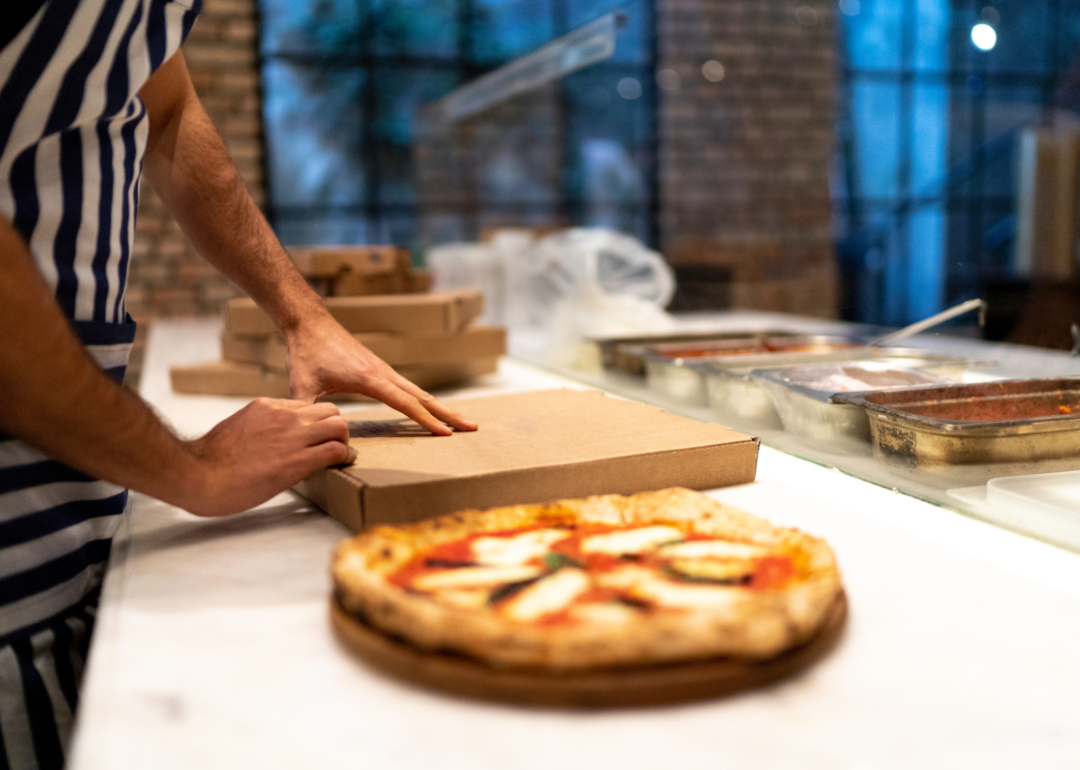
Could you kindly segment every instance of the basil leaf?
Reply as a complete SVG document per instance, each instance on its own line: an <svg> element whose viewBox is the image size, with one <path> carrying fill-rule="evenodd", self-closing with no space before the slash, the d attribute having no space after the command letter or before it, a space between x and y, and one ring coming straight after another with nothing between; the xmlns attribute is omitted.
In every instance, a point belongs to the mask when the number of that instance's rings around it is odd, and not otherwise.
<svg viewBox="0 0 1080 770"><path fill-rule="evenodd" d="M677 570L671 567L665 567L663 571L667 577L678 581L699 584L722 585L735 586L746 585L750 583L752 579L752 574L740 575L722 578L692 575Z"/></svg>
<svg viewBox="0 0 1080 770"><path fill-rule="evenodd" d="M550 570L555 571L563 567L571 567L583 569L585 565L578 561L564 554L556 552L548 552L543 558L545 564Z"/></svg>
<svg viewBox="0 0 1080 770"><path fill-rule="evenodd" d="M512 597L530 585L538 581L543 576L539 576L502 585L497 588L488 596L488 605L494 605Z"/></svg>

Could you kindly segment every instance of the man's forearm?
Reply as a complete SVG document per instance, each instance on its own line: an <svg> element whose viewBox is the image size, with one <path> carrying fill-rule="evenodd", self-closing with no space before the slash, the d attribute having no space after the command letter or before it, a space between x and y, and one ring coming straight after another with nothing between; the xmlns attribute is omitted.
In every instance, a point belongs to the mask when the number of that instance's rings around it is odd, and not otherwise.
<svg viewBox="0 0 1080 770"><path fill-rule="evenodd" d="M245 187L221 139L194 93L182 55L178 53L157 71L141 92L151 115L151 129L145 164L145 175L200 254L258 302L286 334L308 316L325 314L324 305L296 270Z"/></svg>
<svg viewBox="0 0 1080 770"><path fill-rule="evenodd" d="M180 503L198 483L198 461L135 395L110 379L85 352L44 284L21 237L6 219L0 218L0 339L4 348L0 357L0 393L5 394L0 410L0 429L29 443L54 458L98 478L145 491L157 497Z"/></svg>
<svg viewBox="0 0 1080 770"><path fill-rule="evenodd" d="M184 442L174 435L138 397L109 378L86 353L37 271L23 240L7 220L0 216L0 360L0 430L91 476L138 490L198 514L216 516L246 510L303 479L318 468L348 460L348 426L334 405L257 399L198 439Z"/></svg>

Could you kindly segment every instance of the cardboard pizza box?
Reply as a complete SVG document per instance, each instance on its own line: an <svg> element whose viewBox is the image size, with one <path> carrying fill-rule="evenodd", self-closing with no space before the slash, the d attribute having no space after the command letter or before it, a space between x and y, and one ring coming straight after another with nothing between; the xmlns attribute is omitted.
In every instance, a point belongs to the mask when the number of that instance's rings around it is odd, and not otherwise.
<svg viewBox="0 0 1080 770"><path fill-rule="evenodd" d="M214 361L206 363L169 368L173 392L185 394L248 397L290 398L291 394L287 374L271 371L260 365L239 363L231 361ZM466 359L458 362L398 366L394 369L424 390L431 390L461 382L472 377L497 371L499 356ZM334 401L371 401L372 399L356 394L334 394L324 399Z"/></svg>
<svg viewBox="0 0 1080 770"><path fill-rule="evenodd" d="M294 489L356 532L372 525L411 522L464 509L546 501L610 493L626 494L675 486L704 489L751 482L755 477L759 440L724 427L675 415L652 406L620 400L595 391L552 390L449 402L454 408L480 423L480 430L433 437L415 423L385 406L347 414L358 459L347 468L318 470Z"/></svg>
<svg viewBox="0 0 1080 770"><path fill-rule="evenodd" d="M352 336L392 366L451 363L473 358L488 358L504 355L506 351L506 329L498 326L469 326L459 332L446 335L409 336L383 333L359 333ZM281 335L240 335L224 332L220 339L222 358L227 361L246 364L260 364L273 371L286 372L287 344Z"/></svg>
<svg viewBox="0 0 1080 770"><path fill-rule="evenodd" d="M420 294L406 294L348 297L333 297L326 300L326 304L332 315L350 332L387 332L411 334L427 334L448 333L460 330L483 313L483 294L472 288ZM230 333L248 335L274 334L278 331L267 315L249 298L231 299L226 307L225 328Z"/></svg>
<svg viewBox="0 0 1080 770"><path fill-rule="evenodd" d="M431 290L433 282L433 273L428 268L414 268L409 271L407 278L407 292L412 293L425 293Z"/></svg>
<svg viewBox="0 0 1080 770"><path fill-rule="evenodd" d="M403 294L407 292L409 287L408 275L395 272L380 274L369 274L346 272L332 280L328 288L327 295L333 297L366 296L388 294Z"/></svg>
<svg viewBox="0 0 1080 770"><path fill-rule="evenodd" d="M384 361L394 367L445 364L460 362L475 358L488 358L502 356L506 351L506 329L498 326L473 326L453 334L416 336L381 334L359 334L354 336ZM271 337L262 351L261 363L270 370L284 372L286 368L287 345L282 337Z"/></svg>
<svg viewBox="0 0 1080 770"><path fill-rule="evenodd" d="M266 355L266 350L274 335L240 335L227 332L222 332L220 339L221 358L225 361L244 364L252 364L261 365Z"/></svg>
<svg viewBox="0 0 1080 770"><path fill-rule="evenodd" d="M400 254L403 250L391 245L372 245L368 246L342 246L286 247L287 252L302 275L306 278L334 278L343 273L367 274L372 275L397 273L401 271L401 258Z"/></svg>

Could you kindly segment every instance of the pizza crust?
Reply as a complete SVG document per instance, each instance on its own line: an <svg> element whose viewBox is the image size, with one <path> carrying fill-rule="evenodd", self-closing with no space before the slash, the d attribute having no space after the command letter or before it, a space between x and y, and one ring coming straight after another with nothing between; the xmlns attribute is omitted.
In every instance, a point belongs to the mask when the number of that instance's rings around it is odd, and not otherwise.
<svg viewBox="0 0 1080 770"><path fill-rule="evenodd" d="M484 511L465 511L411 525L375 528L339 544L331 564L337 602L346 612L423 650L462 653L498 667L536 667L555 671L677 662L722 657L752 660L769 659L812 638L843 589L832 551L825 542L792 529L778 528L759 518L688 489L671 489L629 496L607 495L540 505L511 506ZM548 626L519 623L467 600L446 604L392 585L387 578L424 550L476 534L571 521L630 525L690 523L695 530L795 556L797 577L780 590L767 591L681 584L661 580L644 584L643 591L669 592L666 600L686 609L677 613L644 613L618 607L584 610L589 622ZM643 577L627 572L621 579L634 580Z"/></svg>

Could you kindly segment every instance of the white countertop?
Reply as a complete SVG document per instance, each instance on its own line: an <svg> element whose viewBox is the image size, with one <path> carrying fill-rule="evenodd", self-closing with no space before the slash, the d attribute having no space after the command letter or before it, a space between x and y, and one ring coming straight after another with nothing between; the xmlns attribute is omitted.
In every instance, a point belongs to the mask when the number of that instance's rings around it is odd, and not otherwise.
<svg viewBox="0 0 1080 770"><path fill-rule="evenodd" d="M718 499L828 539L837 553L850 600L849 627L831 656L793 680L736 697L666 708L589 712L509 707L446 696L392 680L350 655L334 638L327 617L329 553L346 529L288 492L259 508L227 519L203 519L138 495L110 563L69 767L78 770L359 767L491 770L590 768L827 768L831 770L888 770L894 768L1075 768L1080 766L1080 557L763 447L756 483L711 492ZM216 358L217 323L206 321L159 322L151 332L142 393L180 432L196 436L245 403L241 399L173 395L168 388L168 365ZM575 385L530 367L505 360L498 373L481 378L460 396Z"/></svg>

